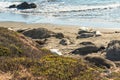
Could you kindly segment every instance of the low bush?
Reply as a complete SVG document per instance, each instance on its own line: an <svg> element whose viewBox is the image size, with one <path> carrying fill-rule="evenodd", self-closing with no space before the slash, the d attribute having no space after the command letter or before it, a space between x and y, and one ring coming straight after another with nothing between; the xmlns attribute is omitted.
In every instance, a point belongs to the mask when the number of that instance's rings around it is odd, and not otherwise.
<svg viewBox="0 0 120 80"><path fill-rule="evenodd" d="M11 54L10 50L6 47L0 46L0 56L7 56L11 55Z"/></svg>

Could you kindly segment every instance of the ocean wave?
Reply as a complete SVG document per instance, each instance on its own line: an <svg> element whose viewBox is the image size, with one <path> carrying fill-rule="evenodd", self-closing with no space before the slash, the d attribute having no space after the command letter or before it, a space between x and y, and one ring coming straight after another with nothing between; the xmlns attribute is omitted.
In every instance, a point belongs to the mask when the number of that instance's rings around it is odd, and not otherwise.
<svg viewBox="0 0 120 80"><path fill-rule="evenodd" d="M45 3L45 5L41 7L41 5L38 10L38 11L43 12L74 12L85 11L92 10L90 11L95 10L99 10L108 9L112 9L120 7L120 4L118 3L114 4L110 4L102 5L92 5L94 6L86 5L81 5L79 6L71 5L57 4L52 4L46 5Z"/></svg>
<svg viewBox="0 0 120 80"><path fill-rule="evenodd" d="M3 12L10 11L8 12L17 13L26 13L24 14L35 13L33 14L37 13L35 14L46 13L58 13L73 12L87 11L100 10L104 10L118 8L120 7L120 3L107 4L101 5L78 5L80 6L73 5L69 5L62 3L64 2L52 3L46 3L48 2L42 3L36 3L38 7L35 9L30 9L22 10L12 9L6 8L13 4L20 4L20 2L0 2L0 11Z"/></svg>

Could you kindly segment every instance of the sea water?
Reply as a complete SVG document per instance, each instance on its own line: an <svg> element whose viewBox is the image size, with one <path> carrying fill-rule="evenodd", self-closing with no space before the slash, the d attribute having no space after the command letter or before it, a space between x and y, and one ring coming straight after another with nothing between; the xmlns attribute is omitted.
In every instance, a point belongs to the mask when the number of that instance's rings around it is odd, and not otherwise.
<svg viewBox="0 0 120 80"><path fill-rule="evenodd" d="M109 27L115 28L120 28L120 0L0 0L0 21L14 21L18 22L35 23L49 23L54 24L71 25L87 26L96 27L104 27L108 28ZM33 2L33 3L37 4L37 8L33 9L19 10L15 8L13 9L9 9L8 7L13 4L19 4L25 1L29 3Z"/></svg>

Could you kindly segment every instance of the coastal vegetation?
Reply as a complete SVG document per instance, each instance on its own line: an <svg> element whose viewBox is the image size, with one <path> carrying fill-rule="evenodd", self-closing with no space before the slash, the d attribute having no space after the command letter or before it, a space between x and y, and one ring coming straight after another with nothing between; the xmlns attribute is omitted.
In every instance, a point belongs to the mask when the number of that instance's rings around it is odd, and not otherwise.
<svg viewBox="0 0 120 80"><path fill-rule="evenodd" d="M9 79L14 80L14 79L17 80L109 80L111 77L118 80L120 75L116 72L112 73L111 76L107 75L102 75L104 74L108 74L104 72L106 69L105 67L97 66L93 63L91 63L87 61L82 58L68 57L63 56L59 56L55 54L52 54L48 49L42 48L41 47L38 43L35 42L31 39L21 34L11 30L9 30L6 28L0 28L0 76L1 80L9 80ZM5 76L9 76L9 78L7 77ZM9 72L9 75L5 75L8 74ZM97 60L96 57L95 59ZM92 59L91 57L90 59ZM101 58L100 60L102 60ZM2 74L2 78L1 76ZM4 79L3 78L4 76Z"/></svg>

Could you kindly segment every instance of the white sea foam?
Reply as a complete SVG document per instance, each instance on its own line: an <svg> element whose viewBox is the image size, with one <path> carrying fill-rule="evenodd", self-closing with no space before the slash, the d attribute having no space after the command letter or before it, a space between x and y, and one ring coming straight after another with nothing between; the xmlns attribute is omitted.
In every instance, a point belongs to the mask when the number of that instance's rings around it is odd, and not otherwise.
<svg viewBox="0 0 120 80"><path fill-rule="evenodd" d="M44 12L69 12L73 11L74 12L81 11L92 10L96 10L109 9L120 7L120 4L117 3L115 4L100 5L94 5L96 6L84 5L77 6L71 5L66 5L56 4L52 5L54 4L45 5L41 7L39 7L39 11ZM43 10L43 8L44 8L44 9Z"/></svg>
<svg viewBox="0 0 120 80"><path fill-rule="evenodd" d="M103 5L93 5L95 6L91 5L78 5L80 6L76 5L67 5L62 2L60 3L48 4L50 3L43 3L37 4L38 8L34 9L22 10L12 9L6 8L13 4L20 4L20 2L0 2L0 11L11 11L17 13L35 13L33 14L37 13L35 14L42 13L55 13L59 12L57 13L63 12L61 13L66 12L77 12L91 10L99 10L108 9L112 9L120 7L120 3L109 4Z"/></svg>
<svg viewBox="0 0 120 80"><path fill-rule="evenodd" d="M84 5L82 6L71 6L63 7L65 8L59 10L63 11L80 11L91 10L95 10L100 9L98 10L104 9L108 9L120 7L120 4L107 4L109 5L105 5L93 6Z"/></svg>
<svg viewBox="0 0 120 80"><path fill-rule="evenodd" d="M9 9L8 7L11 5L16 4L16 5L20 3L18 2L0 2L0 11L3 12L13 11L14 12L17 10L15 9Z"/></svg>

